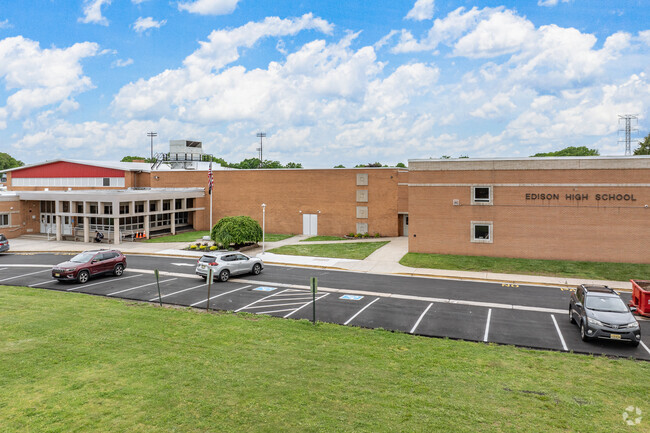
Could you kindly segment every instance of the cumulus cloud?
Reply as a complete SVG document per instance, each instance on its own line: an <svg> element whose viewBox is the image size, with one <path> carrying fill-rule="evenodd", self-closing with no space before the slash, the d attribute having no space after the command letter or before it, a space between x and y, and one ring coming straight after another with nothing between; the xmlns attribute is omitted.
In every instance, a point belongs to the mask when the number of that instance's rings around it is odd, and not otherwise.
<svg viewBox="0 0 650 433"><path fill-rule="evenodd" d="M559 2L559 0L538 0L538 6L552 7L557 5ZM563 3L568 3L572 0L562 0Z"/></svg>
<svg viewBox="0 0 650 433"><path fill-rule="evenodd" d="M179 10L202 15L223 15L232 13L235 9L239 0L195 0L195 1L180 3L177 5Z"/></svg>
<svg viewBox="0 0 650 433"><path fill-rule="evenodd" d="M150 17L142 18L144 17L139 17L136 21L132 26L134 30L138 33L142 33L153 28L159 28L163 25L166 24L166 20L157 21Z"/></svg>
<svg viewBox="0 0 650 433"><path fill-rule="evenodd" d="M105 5L110 5L112 0L85 0L84 3L83 10L84 16L79 18L78 17L78 21L84 23L91 23L103 25L108 27L108 21L102 14L101 8Z"/></svg>
<svg viewBox="0 0 650 433"><path fill-rule="evenodd" d="M12 118L19 118L36 109L65 101L73 95L92 88L92 83L89 77L83 75L80 61L84 58L97 55L99 48L97 44L88 42L78 43L68 48L62 49L57 48L41 49L37 42L18 36L0 40L0 77L4 78L6 87L10 91L15 90L7 99L5 109L10 113Z"/></svg>
<svg viewBox="0 0 650 433"><path fill-rule="evenodd" d="M428 20L433 18L435 5L435 0L417 0L414 5L412 9L406 14L406 19L410 19L418 21L424 20Z"/></svg>
<svg viewBox="0 0 650 433"><path fill-rule="evenodd" d="M125 67L130 65L134 63L133 59L131 58L127 58L129 59L118 59L112 63L112 67Z"/></svg>
<svg viewBox="0 0 650 433"><path fill-rule="evenodd" d="M3 20L0 20L0 29L4 29L11 28L12 26L9 22L9 20L7 19Z"/></svg>

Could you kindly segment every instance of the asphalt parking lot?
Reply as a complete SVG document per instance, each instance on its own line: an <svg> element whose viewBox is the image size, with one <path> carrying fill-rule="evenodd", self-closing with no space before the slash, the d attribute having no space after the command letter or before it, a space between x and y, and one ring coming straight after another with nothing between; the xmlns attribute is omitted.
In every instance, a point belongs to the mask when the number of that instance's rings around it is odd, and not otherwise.
<svg viewBox="0 0 650 433"><path fill-rule="evenodd" d="M262 314L291 319L312 319L312 295L309 289L309 277L314 276L319 279L319 290L316 295L316 317L318 321L371 328L380 328L419 335L514 345L533 348L599 354L650 360L650 321L640 320L643 342L636 348L614 341L582 342L577 326L570 324L568 317L569 290L557 287L529 286L398 276L362 274L320 269L274 266L267 266L260 276L247 275L236 277L225 283L212 283L209 304L211 309ZM160 290L163 303L206 309L208 286L202 279L194 274L195 260L139 256L128 256L129 266L122 277L98 277L83 285L56 281L50 275L51 266L67 258L53 254L5 255L0 257L0 285L16 285L158 303L158 292L153 269L160 269ZM629 293L621 296L627 302Z"/></svg>

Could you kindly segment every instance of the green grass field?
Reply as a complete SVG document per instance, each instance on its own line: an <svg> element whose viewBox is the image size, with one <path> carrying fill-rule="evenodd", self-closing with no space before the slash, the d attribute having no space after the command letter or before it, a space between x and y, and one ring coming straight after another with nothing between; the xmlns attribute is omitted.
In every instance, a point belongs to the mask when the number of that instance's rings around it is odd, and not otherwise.
<svg viewBox="0 0 650 433"><path fill-rule="evenodd" d="M289 245L283 246L269 250L268 252L279 254L320 257L339 258L354 259L361 260L366 258L373 252L389 242L385 241L383 242L365 242L338 244L325 244Z"/></svg>
<svg viewBox="0 0 650 433"><path fill-rule="evenodd" d="M0 286L0 431L5 432L208 432L473 432L638 432L650 430L647 384L650 377L650 363L420 337L391 332L230 313L207 314L187 309L165 308L73 293ZM622 414L627 406L637 406L645 412L641 425L629 427L623 423Z"/></svg>
<svg viewBox="0 0 650 433"><path fill-rule="evenodd" d="M550 260L538 260L486 257L412 253L408 253L399 261L402 265L411 267L499 273L521 274L551 276L583 278L622 281L627 281L631 279L650 279L650 265L646 264L611 263Z"/></svg>
<svg viewBox="0 0 650 433"><path fill-rule="evenodd" d="M326 241L333 241L346 240L348 239L344 237L332 236L315 236L308 238L300 241L303 242L307 242Z"/></svg>

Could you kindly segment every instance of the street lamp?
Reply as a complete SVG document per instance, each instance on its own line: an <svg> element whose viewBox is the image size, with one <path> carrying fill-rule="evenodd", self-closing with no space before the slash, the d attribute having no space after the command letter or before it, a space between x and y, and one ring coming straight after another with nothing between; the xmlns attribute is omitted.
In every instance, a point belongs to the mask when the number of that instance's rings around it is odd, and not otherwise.
<svg viewBox="0 0 650 433"><path fill-rule="evenodd" d="M265 212L266 204L263 203L261 206L262 206L263 216L263 223L262 227L263 231L263 237L262 242L263 240L263 247L262 245L263 251L262 249L262 254L264 254L265 250Z"/></svg>

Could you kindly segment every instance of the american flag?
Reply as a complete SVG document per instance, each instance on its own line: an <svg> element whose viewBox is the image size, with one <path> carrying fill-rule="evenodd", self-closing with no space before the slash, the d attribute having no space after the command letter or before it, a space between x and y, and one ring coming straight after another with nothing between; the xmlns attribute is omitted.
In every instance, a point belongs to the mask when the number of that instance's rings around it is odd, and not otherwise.
<svg viewBox="0 0 650 433"><path fill-rule="evenodd" d="M209 193L211 196L211 192L213 188L213 181L212 166L212 162L210 162L208 174L209 182Z"/></svg>

